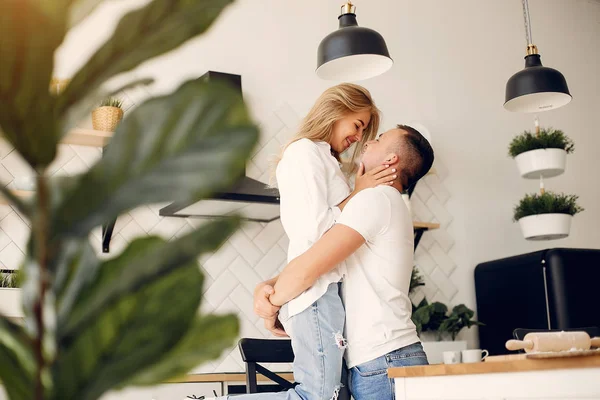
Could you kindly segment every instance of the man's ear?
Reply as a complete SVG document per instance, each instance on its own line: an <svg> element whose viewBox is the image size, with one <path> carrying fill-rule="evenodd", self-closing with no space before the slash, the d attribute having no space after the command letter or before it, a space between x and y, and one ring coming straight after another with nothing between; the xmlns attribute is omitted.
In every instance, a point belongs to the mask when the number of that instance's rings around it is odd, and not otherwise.
<svg viewBox="0 0 600 400"><path fill-rule="evenodd" d="M399 159L396 153L389 153L386 157L384 161L386 163L391 165L397 163Z"/></svg>

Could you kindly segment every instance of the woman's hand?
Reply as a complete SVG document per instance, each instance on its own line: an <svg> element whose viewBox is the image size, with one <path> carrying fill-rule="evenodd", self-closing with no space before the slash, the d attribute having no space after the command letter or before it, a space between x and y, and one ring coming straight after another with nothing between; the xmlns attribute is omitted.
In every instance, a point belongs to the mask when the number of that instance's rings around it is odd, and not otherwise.
<svg viewBox="0 0 600 400"><path fill-rule="evenodd" d="M254 310L255 314L264 319L269 319L276 318L280 307L275 306L271 303L269 299L270 295L274 293L274 288L270 285L264 283L260 283L256 288L254 292Z"/></svg>
<svg viewBox="0 0 600 400"><path fill-rule="evenodd" d="M288 337L287 333L285 331L281 323L278 319L276 315L274 318L265 319L264 321L264 325L266 329L270 331L274 336L281 337Z"/></svg>
<svg viewBox="0 0 600 400"><path fill-rule="evenodd" d="M339 210L343 210L346 204L358 193L362 190L375 187L381 185L392 185L397 176L395 168L389 168L389 164L384 164L375 168L372 170L365 173L365 168L363 163L361 162L355 178L355 187L351 194L343 201L338 206Z"/></svg>
<svg viewBox="0 0 600 400"><path fill-rule="evenodd" d="M355 178L355 187L353 194L357 193L364 189L371 188L381 185L391 185L397 177L396 170L395 168L389 168L389 165L385 164L379 166L365 173L365 165L361 162Z"/></svg>

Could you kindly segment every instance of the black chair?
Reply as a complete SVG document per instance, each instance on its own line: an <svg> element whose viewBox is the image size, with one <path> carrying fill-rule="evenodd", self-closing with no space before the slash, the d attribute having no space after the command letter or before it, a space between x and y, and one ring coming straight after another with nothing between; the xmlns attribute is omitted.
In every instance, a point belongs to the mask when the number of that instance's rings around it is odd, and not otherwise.
<svg viewBox="0 0 600 400"><path fill-rule="evenodd" d="M294 356L290 340L259 339L243 338L238 343L242 358L246 365L246 393L271 392L277 392L292 389L297 383L290 382L257 363L290 363L294 361ZM277 385L264 389L259 390L257 383L257 372L274 381ZM344 386L340 390L337 400L350 400L350 394L348 388ZM263 387L268 385L260 385Z"/></svg>
<svg viewBox="0 0 600 400"><path fill-rule="evenodd" d="M272 391L281 391L293 388L295 384L283 378L258 363L290 363L294 361L294 356L290 340L253 339L247 338L242 338L238 344L242 358L246 365L246 389L247 393L258 393L257 378L257 372L279 384Z"/></svg>

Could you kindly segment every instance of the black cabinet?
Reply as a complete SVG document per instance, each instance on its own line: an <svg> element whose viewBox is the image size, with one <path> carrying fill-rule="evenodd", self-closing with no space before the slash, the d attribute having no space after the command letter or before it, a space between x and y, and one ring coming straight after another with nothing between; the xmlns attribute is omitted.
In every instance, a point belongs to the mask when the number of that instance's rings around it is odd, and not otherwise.
<svg viewBox="0 0 600 400"><path fill-rule="evenodd" d="M517 328L538 329L568 329L600 326L600 309L597 305L600 295L600 250L557 248L481 263L474 269L478 319L486 325L479 328L480 347L486 349L493 355L510 353L504 347L505 342L512 337L513 330Z"/></svg>

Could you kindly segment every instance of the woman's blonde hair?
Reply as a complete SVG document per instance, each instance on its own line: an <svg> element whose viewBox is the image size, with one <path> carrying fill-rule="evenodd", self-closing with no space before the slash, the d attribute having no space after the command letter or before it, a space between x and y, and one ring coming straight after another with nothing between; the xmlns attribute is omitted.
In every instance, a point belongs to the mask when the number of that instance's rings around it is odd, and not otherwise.
<svg viewBox="0 0 600 400"><path fill-rule="evenodd" d="M352 173L355 168L355 159L360 153L364 143L374 138L379 128L380 118L380 112L373 100L369 91L365 88L355 84L343 83L329 88L322 93L301 123L298 131L283 148L280 156L276 159L275 166L280 161L284 151L291 143L304 138L314 141L323 141L330 144L334 123L351 113L360 112L366 110L370 111L370 121L364 130L362 138L354 150L349 163L343 167L346 173ZM340 157L332 148L332 155L341 162Z"/></svg>

